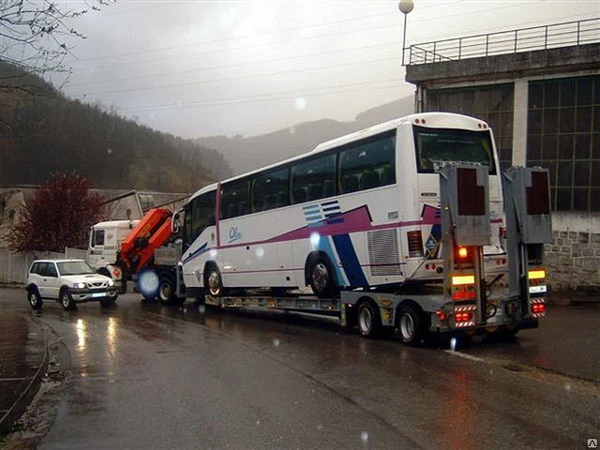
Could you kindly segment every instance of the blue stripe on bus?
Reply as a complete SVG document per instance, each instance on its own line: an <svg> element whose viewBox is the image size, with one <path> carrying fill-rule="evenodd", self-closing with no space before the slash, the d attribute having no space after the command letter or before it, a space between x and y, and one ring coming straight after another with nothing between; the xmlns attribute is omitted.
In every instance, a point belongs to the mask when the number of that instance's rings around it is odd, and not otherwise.
<svg viewBox="0 0 600 450"><path fill-rule="evenodd" d="M332 201L324 202L323 201L322 206L325 207L332 205L336 205L339 206L339 202L336 200Z"/></svg>
<svg viewBox="0 0 600 450"><path fill-rule="evenodd" d="M319 240L318 249L326 253L329 257L335 269L339 286L347 286L348 284L338 264L336 263L337 259L332 247L329 237L322 236Z"/></svg>
<svg viewBox="0 0 600 450"><path fill-rule="evenodd" d="M208 243L205 243L200 247L189 255L188 256L185 260L181 261L184 263L194 258L200 254L206 249L207 249Z"/></svg>
<svg viewBox="0 0 600 450"><path fill-rule="evenodd" d="M322 208L323 212L327 212L326 213L330 211L334 211L341 212L341 208L338 206L331 206L329 207L324 207Z"/></svg>
<svg viewBox="0 0 600 450"><path fill-rule="evenodd" d="M305 219L309 221L320 220L322 219L322 215L320 214L316 215L307 215L306 214Z"/></svg>
<svg viewBox="0 0 600 450"><path fill-rule="evenodd" d="M344 218L342 217L338 217L340 218L334 218L328 219L326 220L327 224L331 225L339 223L343 223L344 222Z"/></svg>
<svg viewBox="0 0 600 450"><path fill-rule="evenodd" d="M305 212L309 212L309 210L313 210L318 209L321 207L317 204L315 205L310 205L304 206L302 207Z"/></svg>
<svg viewBox="0 0 600 450"><path fill-rule="evenodd" d="M348 278L349 284L352 286L367 286L367 280L361 267L351 240L348 234L340 235L333 236L333 240L344 269Z"/></svg>

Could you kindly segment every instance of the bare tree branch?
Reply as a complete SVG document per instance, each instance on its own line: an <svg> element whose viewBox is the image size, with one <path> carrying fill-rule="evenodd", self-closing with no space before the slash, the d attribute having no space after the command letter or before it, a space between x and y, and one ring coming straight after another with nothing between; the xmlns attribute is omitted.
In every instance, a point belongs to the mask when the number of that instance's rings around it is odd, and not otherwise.
<svg viewBox="0 0 600 450"><path fill-rule="evenodd" d="M54 0L0 0L0 61L6 61L16 65L27 72L40 75L50 72L70 73L70 69L64 63L65 57L70 53L71 47L68 42L68 38L84 39L87 37L69 25L71 21L91 11L98 11L103 7L117 0L88 0L84 2L81 9L70 9Z"/></svg>

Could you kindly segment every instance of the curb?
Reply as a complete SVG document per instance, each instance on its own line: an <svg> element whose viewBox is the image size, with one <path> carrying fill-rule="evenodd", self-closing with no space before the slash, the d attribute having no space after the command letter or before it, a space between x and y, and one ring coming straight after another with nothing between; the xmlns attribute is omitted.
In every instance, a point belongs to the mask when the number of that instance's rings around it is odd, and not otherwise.
<svg viewBox="0 0 600 450"><path fill-rule="evenodd" d="M49 354L47 337L45 337L44 343L45 347L44 356L42 361L31 379L24 390L14 402L9 410L0 419L0 434L4 434L8 432L10 428L23 414L37 393L41 384L41 380L47 370L48 364Z"/></svg>

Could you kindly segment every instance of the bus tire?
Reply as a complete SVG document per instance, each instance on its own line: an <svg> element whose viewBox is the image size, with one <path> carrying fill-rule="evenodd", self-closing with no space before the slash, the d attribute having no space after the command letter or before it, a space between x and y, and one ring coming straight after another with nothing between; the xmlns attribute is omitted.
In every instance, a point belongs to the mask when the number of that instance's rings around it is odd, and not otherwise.
<svg viewBox="0 0 600 450"><path fill-rule="evenodd" d="M174 284L171 278L167 276L164 276L160 278L157 296L162 305L168 305L174 303L176 298Z"/></svg>
<svg viewBox="0 0 600 450"><path fill-rule="evenodd" d="M414 346L420 345L424 336L423 325L424 324L423 315L418 309L418 308L410 304L405 304L400 306L397 322L399 335L402 341L405 345Z"/></svg>
<svg viewBox="0 0 600 450"><path fill-rule="evenodd" d="M215 264L212 264L207 266L205 270L204 277L204 282L205 292L215 297L221 296L223 293L223 287L222 280L220 272L218 268Z"/></svg>
<svg viewBox="0 0 600 450"><path fill-rule="evenodd" d="M381 318L378 307L368 300L364 300L358 307L357 319L359 331L362 336L369 338L375 338L379 336L381 331Z"/></svg>
<svg viewBox="0 0 600 450"><path fill-rule="evenodd" d="M310 259L309 260L307 275L307 280L315 295L320 298L324 298L335 297L337 294L337 285L332 263L327 256L319 255L318 257Z"/></svg>

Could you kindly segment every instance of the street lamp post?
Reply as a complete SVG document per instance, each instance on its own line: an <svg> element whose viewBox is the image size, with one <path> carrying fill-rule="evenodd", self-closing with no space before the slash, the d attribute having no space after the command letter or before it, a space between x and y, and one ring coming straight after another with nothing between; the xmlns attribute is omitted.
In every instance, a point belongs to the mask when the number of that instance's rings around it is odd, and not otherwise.
<svg viewBox="0 0 600 450"><path fill-rule="evenodd" d="M402 66L406 65L405 64L405 49L406 35L407 19L407 15L414 9L414 4L413 0L400 0L398 5L399 9L404 15L403 41L402 42Z"/></svg>

